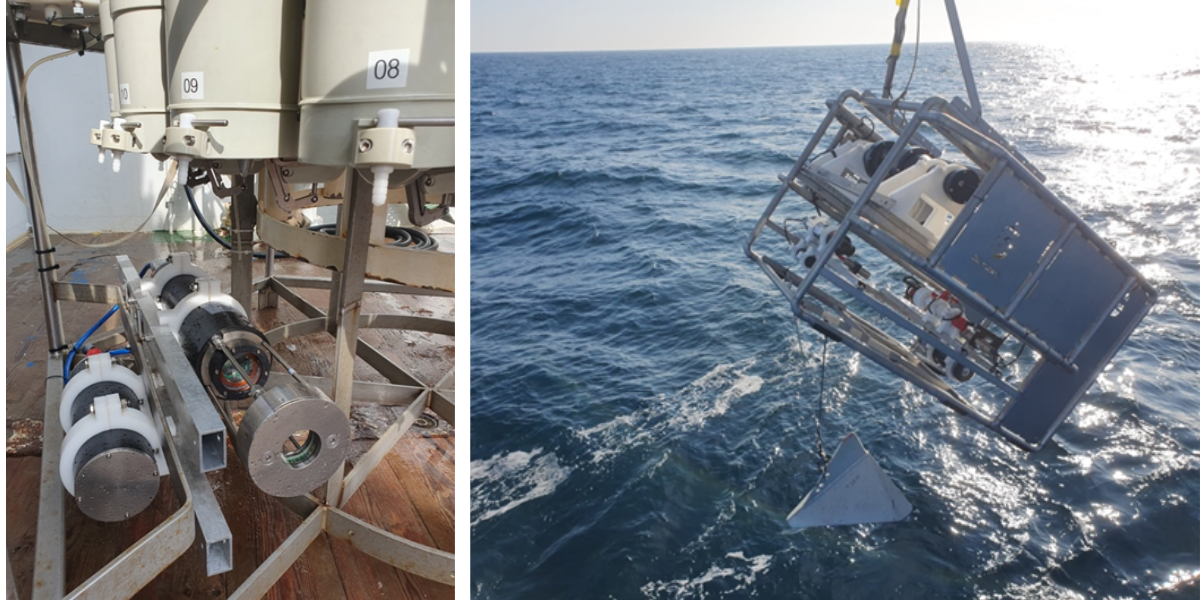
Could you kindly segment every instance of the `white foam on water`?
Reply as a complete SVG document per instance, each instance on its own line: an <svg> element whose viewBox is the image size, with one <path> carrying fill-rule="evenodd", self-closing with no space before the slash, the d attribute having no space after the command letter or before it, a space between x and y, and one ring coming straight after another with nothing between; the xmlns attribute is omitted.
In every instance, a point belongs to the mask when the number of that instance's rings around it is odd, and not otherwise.
<svg viewBox="0 0 1200 600"><path fill-rule="evenodd" d="M703 598L707 596L703 586L718 579L729 578L738 583L732 588L721 592L721 596L741 596L740 592L749 587L755 580L758 574L769 569L772 555L760 555L748 558L741 551L726 554L725 559L736 559L729 565L723 566L715 564L710 566L708 570L697 577L666 581L658 581L645 584L639 590L648 598L673 598L696 597Z"/></svg>
<svg viewBox="0 0 1200 600"><path fill-rule="evenodd" d="M696 430L705 426L710 419L723 415L741 398L759 391L764 383L763 377L747 373L756 364L756 359L752 357L737 362L719 365L673 394L659 396L648 406L616 417L592 427L576 431L577 436L593 446L592 463L599 464L627 450L676 433Z"/></svg>
<svg viewBox="0 0 1200 600"><path fill-rule="evenodd" d="M572 470L560 464L557 456L553 453L543 455L540 447L529 452L515 451L485 459L471 462L471 479L472 515L476 515L472 522L472 526L505 513L531 500L550 495L568 477Z"/></svg>

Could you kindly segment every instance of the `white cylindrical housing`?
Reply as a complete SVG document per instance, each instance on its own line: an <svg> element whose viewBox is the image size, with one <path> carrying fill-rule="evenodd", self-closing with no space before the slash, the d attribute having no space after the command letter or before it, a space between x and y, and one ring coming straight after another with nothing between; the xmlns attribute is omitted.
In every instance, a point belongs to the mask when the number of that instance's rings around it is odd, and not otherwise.
<svg viewBox="0 0 1200 600"><path fill-rule="evenodd" d="M844 172L849 171L865 182L871 179L866 172L863 159L864 155L875 143L868 140L855 140L850 142L842 144L828 153L813 159L810 166L811 169L824 169L830 176L837 177L842 176Z"/></svg>
<svg viewBox="0 0 1200 600"><path fill-rule="evenodd" d="M133 152L161 152L167 121L167 112L162 27L162 0L110 0L110 4L116 51L116 62L118 83L117 102L121 116L129 121L141 124L134 132Z"/></svg>
<svg viewBox="0 0 1200 600"><path fill-rule="evenodd" d="M106 66L106 72L110 118L116 118L121 116L118 101L119 91L116 52L116 44L113 32L113 22L110 10L110 4L109 0L103 0L99 5L100 27Z"/></svg>
<svg viewBox="0 0 1200 600"><path fill-rule="evenodd" d="M160 477L169 474L162 447L163 439L159 423L147 413L127 406L117 393L96 398L90 412L74 424L63 437L59 465L60 477L66 491L74 497L80 509L91 518L106 522L122 521L140 512L150 504L157 495Z"/></svg>
<svg viewBox="0 0 1200 600"><path fill-rule="evenodd" d="M307 0L302 57L299 158L301 162L332 166L353 166L361 121L371 122L382 109L399 109L401 123L410 119L454 117L454 4L453 0ZM416 127L414 170L454 166L454 127Z"/></svg>
<svg viewBox="0 0 1200 600"><path fill-rule="evenodd" d="M944 189L944 182L949 173L964 168L939 159L922 159L916 164L891 178L905 183L884 192L884 185L880 186L880 193L896 201L888 210L926 238L931 244L935 244L945 233L954 219L961 212L963 205L955 202L948 197Z"/></svg>
<svg viewBox="0 0 1200 600"><path fill-rule="evenodd" d="M254 2L231 0L210 0L206 2L166 0L167 69L169 74L168 93L172 118L187 112L197 121L228 121L225 126L205 126L209 140L201 155L206 158L244 159L295 158L297 153L299 68L302 3L292 0L261 0ZM340 32L345 41L358 35L354 28Z"/></svg>

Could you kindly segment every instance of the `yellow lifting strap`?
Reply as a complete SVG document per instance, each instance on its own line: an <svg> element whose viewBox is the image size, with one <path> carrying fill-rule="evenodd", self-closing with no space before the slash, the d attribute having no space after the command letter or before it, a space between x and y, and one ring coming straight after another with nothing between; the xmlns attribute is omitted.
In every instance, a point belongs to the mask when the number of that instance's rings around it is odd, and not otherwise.
<svg viewBox="0 0 1200 600"><path fill-rule="evenodd" d="M909 4L909 0L896 0L899 7L895 22L895 31L890 53L887 59L887 71L883 91L883 98L890 98L892 85L896 64L900 54L905 32L905 24L907 12Z"/></svg>

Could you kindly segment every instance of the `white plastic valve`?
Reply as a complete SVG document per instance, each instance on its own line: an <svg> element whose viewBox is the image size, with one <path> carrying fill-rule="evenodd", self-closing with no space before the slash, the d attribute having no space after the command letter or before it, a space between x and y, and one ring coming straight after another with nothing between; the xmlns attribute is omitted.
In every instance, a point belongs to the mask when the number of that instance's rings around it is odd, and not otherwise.
<svg viewBox="0 0 1200 600"><path fill-rule="evenodd" d="M103 165L106 160L106 156L110 152L101 146L98 146L98 164ZM99 124L99 130L103 133L111 124L109 121L101 120Z"/></svg>
<svg viewBox="0 0 1200 600"><path fill-rule="evenodd" d="M112 169L113 173L120 173L121 159L124 152L117 150L111 150L112 158ZM112 125L114 130L121 129L126 120L118 117L113 119Z"/></svg>
<svg viewBox="0 0 1200 600"><path fill-rule="evenodd" d="M386 202L389 176L394 169L389 166L375 166L371 168L374 178L371 198L374 206L383 206ZM399 109L381 109L377 114L377 128L397 128L399 124Z"/></svg>
<svg viewBox="0 0 1200 600"><path fill-rule="evenodd" d="M179 185L183 186L187 184L188 173L189 165L191 161L191 157L180 156L176 158L178 162L177 180ZM179 115L179 128L191 128L196 115L190 113L183 113Z"/></svg>
<svg viewBox="0 0 1200 600"><path fill-rule="evenodd" d="M371 198L374 206L382 206L386 203L386 199L388 190L388 181L390 174L393 170L391 167L383 166L371 167L374 174L374 178Z"/></svg>
<svg viewBox="0 0 1200 600"><path fill-rule="evenodd" d="M73 14L76 16L84 16L84 9L83 4L80 0L76 0L73 4Z"/></svg>

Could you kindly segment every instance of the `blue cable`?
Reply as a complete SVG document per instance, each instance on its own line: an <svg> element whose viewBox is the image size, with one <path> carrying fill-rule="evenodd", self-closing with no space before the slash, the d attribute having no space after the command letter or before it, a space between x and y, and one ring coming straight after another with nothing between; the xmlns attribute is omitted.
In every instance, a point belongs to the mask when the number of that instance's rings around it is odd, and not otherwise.
<svg viewBox="0 0 1200 600"><path fill-rule="evenodd" d="M69 374L70 366L73 360L76 351L73 347L68 355L66 360L63 366L63 373L64 383L69 381Z"/></svg>
<svg viewBox="0 0 1200 600"><path fill-rule="evenodd" d="M151 262L146 263L143 267L139 273L139 277L144 278L146 274L150 269L153 265L153 261L149 261Z"/></svg>
<svg viewBox="0 0 1200 600"><path fill-rule="evenodd" d="M76 353L82 346L85 341L114 314L120 309L119 305L114 305L108 312L81 337L71 350L63 367L64 383L69 380L69 373L72 360Z"/></svg>

